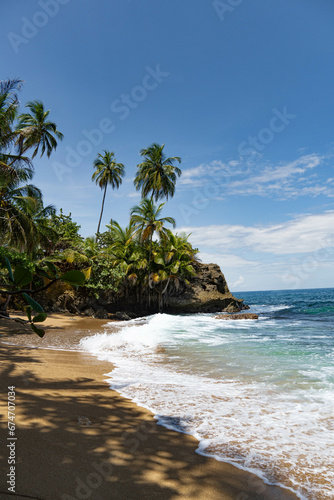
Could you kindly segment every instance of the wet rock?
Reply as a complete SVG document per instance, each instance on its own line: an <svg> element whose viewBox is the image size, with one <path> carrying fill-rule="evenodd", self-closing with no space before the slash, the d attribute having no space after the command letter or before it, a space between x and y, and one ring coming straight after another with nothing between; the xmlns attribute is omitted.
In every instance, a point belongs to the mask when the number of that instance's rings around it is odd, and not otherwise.
<svg viewBox="0 0 334 500"><path fill-rule="evenodd" d="M131 320L131 317L125 312L119 311L114 314L114 315L117 319L125 321Z"/></svg>
<svg viewBox="0 0 334 500"><path fill-rule="evenodd" d="M91 307L86 308L83 312L82 312L84 316L91 316L93 317L95 313L94 309Z"/></svg>
<svg viewBox="0 0 334 500"><path fill-rule="evenodd" d="M103 309L98 309L93 315L95 318L100 319L108 319L108 313L107 311Z"/></svg>
<svg viewBox="0 0 334 500"><path fill-rule="evenodd" d="M228 320L240 320L251 319L255 320L258 319L258 315L254 313L240 313L236 314L224 314L215 316L213 317L217 319Z"/></svg>

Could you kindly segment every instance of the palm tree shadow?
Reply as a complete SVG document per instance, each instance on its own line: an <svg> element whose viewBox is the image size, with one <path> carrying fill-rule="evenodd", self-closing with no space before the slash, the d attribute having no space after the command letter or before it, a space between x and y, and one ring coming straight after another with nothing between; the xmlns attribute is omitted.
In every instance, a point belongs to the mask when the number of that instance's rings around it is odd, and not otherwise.
<svg viewBox="0 0 334 500"><path fill-rule="evenodd" d="M65 364L69 373L71 353L57 353L60 360L58 377L43 379L34 376L34 366L43 363L38 355L24 349L8 350L0 347L0 361L6 361L0 379L2 396L1 413L6 416L6 398L8 386L15 386L16 396L17 429L16 466L17 472L16 493L46 500L60 499L64 500L86 498L96 500L125 499L123 500L194 498L223 498L224 493L235 499L248 485L246 479L244 486L240 484L240 472L227 465L227 474L219 474L223 465L194 453L195 443L192 439L156 425L151 416L144 410L132 404L89 375L94 372L87 368L87 377L77 376L70 379L62 376ZM0 446L0 468L2 472L7 470L7 450ZM0 494L7 491L6 475L2 473L0 477ZM1 436L7 438L6 418L1 418ZM248 498L268 499L277 498L269 493ZM18 368L18 353L25 370ZM29 374L25 384L23 378Z"/></svg>

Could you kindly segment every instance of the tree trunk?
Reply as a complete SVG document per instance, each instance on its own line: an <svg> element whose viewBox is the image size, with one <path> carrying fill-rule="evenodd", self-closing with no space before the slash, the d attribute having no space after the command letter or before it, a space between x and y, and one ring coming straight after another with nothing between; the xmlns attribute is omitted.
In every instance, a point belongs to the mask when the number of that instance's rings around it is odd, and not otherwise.
<svg viewBox="0 0 334 500"><path fill-rule="evenodd" d="M8 295L4 303L2 304L1 309L1 313L5 316L9 316L7 311L11 297L11 295Z"/></svg>
<svg viewBox="0 0 334 500"><path fill-rule="evenodd" d="M99 235L101 222L103 213L105 200L107 187L107 183L105 186L103 197L102 203L101 212L98 225L97 231L97 235Z"/></svg>
<svg viewBox="0 0 334 500"><path fill-rule="evenodd" d="M152 243L153 233L151 236L149 249L149 253L148 270L148 305L150 309L151 304L151 300L150 287L151 289L150 280L151 263L152 247Z"/></svg>

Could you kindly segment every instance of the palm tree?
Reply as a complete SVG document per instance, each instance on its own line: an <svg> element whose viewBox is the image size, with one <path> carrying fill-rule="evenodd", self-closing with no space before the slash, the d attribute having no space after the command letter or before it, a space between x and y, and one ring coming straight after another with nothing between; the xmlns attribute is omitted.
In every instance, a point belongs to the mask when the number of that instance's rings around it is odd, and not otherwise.
<svg viewBox="0 0 334 500"><path fill-rule="evenodd" d="M130 221L130 225L124 229L122 228L116 220L111 219L110 224L105 225L109 230L110 236L112 240L112 244L111 247L114 248L126 247L130 242L134 240L134 230L133 226Z"/></svg>
<svg viewBox="0 0 334 500"><path fill-rule="evenodd" d="M157 232L161 240L165 234L166 236L168 230L164 227L165 223L168 223L175 227L175 220L171 217L167 217L159 218L159 217L166 202L162 203L158 206L155 205L152 200L145 198L140 203L140 204L132 208L131 213L131 223L134 227L142 242L148 241L152 242L154 233Z"/></svg>
<svg viewBox="0 0 334 500"><path fill-rule="evenodd" d="M20 89L23 82L19 79L13 79L11 80L5 80L0 82L0 151L5 151L16 138L16 135L12 128L13 123L17 115L17 111L19 106L19 102L17 93Z"/></svg>
<svg viewBox="0 0 334 500"><path fill-rule="evenodd" d="M161 241L168 234L168 230L165 227L165 223L168 223L175 227L175 220L171 217L159 218L165 202L161 204L157 207L152 200L145 198L140 203L140 204L132 208L131 213L131 223L134 227L136 236L137 235L142 243L148 242L149 246L148 263L148 283L149 287L152 287L151 280L151 271L152 249L153 236L156 231ZM150 293L149 295L149 306L150 304Z"/></svg>
<svg viewBox="0 0 334 500"><path fill-rule="evenodd" d="M32 160L37 154L40 146L41 146L41 157L46 152L47 156L50 157L52 151L57 148L57 139L62 140L63 138L63 134L57 130L57 127L55 123L47 120L50 111L45 111L43 103L41 101L35 100L27 103L26 106L30 111L32 113L24 113L19 116L19 121L16 129L19 134L17 145L19 146L20 152L24 153L31 148L35 148L32 156Z"/></svg>
<svg viewBox="0 0 334 500"><path fill-rule="evenodd" d="M181 169L173 164L176 162L181 163L181 157L171 157L167 158L163 151L165 145L161 145L154 143L147 148L140 151L141 156L143 156L144 160L141 164L137 165L138 170L134 182L135 186L137 190L141 189L142 198L146 198L151 192L151 198L156 202L165 196L168 201L168 197L174 197L175 185L177 179L181 174Z"/></svg>
<svg viewBox="0 0 334 500"><path fill-rule="evenodd" d="M30 219L33 226L34 235L34 240L30 242L29 247L31 255L33 251L36 257L39 254L45 257L45 252L49 254L55 241L57 240L58 234L50 225L50 219L56 212L55 206L51 205L44 206L41 196L29 196L27 197L18 198L16 202L17 207Z"/></svg>
<svg viewBox="0 0 334 500"><path fill-rule="evenodd" d="M28 169L16 169L16 178L9 173L1 172L0 197L0 246L6 245L30 253L36 246L40 240L37 227L27 208L42 202L42 195L40 190L32 184L21 184L32 178L32 171Z"/></svg>
<svg viewBox="0 0 334 500"><path fill-rule="evenodd" d="M11 175L13 179L17 178L16 168L20 167L24 168L27 167L32 169L32 165L30 159L24 156L11 153L10 148L17 139L17 132L13 128L13 124L17 116L19 104L18 96L17 94L20 89L22 84L22 80L16 79L1 81L0 84L0 177Z"/></svg>
<svg viewBox="0 0 334 500"><path fill-rule="evenodd" d="M88 258L93 259L99 254L100 248L99 250L99 245L96 237L95 236L91 236L84 239L82 246L83 252Z"/></svg>
<svg viewBox="0 0 334 500"><path fill-rule="evenodd" d="M98 184L101 189L104 189L101 211L97 231L97 235L99 235L106 194L108 184L111 185L113 189L118 188L122 182L122 178L125 172L125 168L123 164L119 163L116 163L116 159L114 153L110 151L104 150L104 154L99 154L94 163L95 171L92 176L92 180L95 180L96 184Z"/></svg>
<svg viewBox="0 0 334 500"><path fill-rule="evenodd" d="M108 249L108 253L112 255L114 266L118 266L125 274L124 284L125 282L125 295L128 296L129 283L133 285L139 281L140 281L147 267L147 256L144 254L143 249L138 243L133 226L130 221L130 225L124 229L114 220L111 220L110 224L105 227L109 227L110 234L113 242Z"/></svg>
<svg viewBox="0 0 334 500"><path fill-rule="evenodd" d="M167 233L159 246L157 246L153 252L153 266L152 281L155 286L155 289L158 295L158 303L159 311L162 311L164 302L168 301L163 297L168 297L168 290L170 283L173 283L175 288L178 289L181 280L196 274L192 265L196 260L197 249L194 249L188 240L189 236L175 234L168 230Z"/></svg>

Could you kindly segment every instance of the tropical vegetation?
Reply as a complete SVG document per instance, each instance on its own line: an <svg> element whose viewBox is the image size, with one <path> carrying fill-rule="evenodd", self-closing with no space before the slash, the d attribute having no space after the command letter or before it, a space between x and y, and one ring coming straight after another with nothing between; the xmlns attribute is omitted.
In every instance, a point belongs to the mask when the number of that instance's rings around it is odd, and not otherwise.
<svg viewBox="0 0 334 500"><path fill-rule="evenodd" d="M137 167L135 186L143 194L140 203L131 209L128 227L122 228L113 217L101 233L102 216L104 212L108 185L113 189L119 188L125 174L125 165L116 161L115 153L107 149L97 155L93 165L92 180L104 191L96 235L84 239L80 234L80 227L72 218L71 212L67 215L50 205L44 206L42 191L32 183L34 172L33 161L37 154L50 156L64 136L49 116L50 111L46 111L42 102L37 100L29 102L26 106L30 112L20 114L18 94L23 82L18 79L4 81L0 83L0 294L2 301L0 308L0 317L7 318L11 300L14 307L24 307L27 317L25 322L29 323L34 332L42 336L44 331L39 324L45 320L46 314L36 298L58 280L76 287L82 293L97 298L106 293L133 300L145 311L163 310L168 304L168 299L189 277L193 276L197 250L193 248L188 240L189 236L174 233L175 221L172 217L164 215L166 201L174 196L177 178L181 175L181 169L175 165L182 161L178 156L167 157L163 146L155 143L140 151L143 161ZM157 204L164 197L164 202Z"/></svg>

